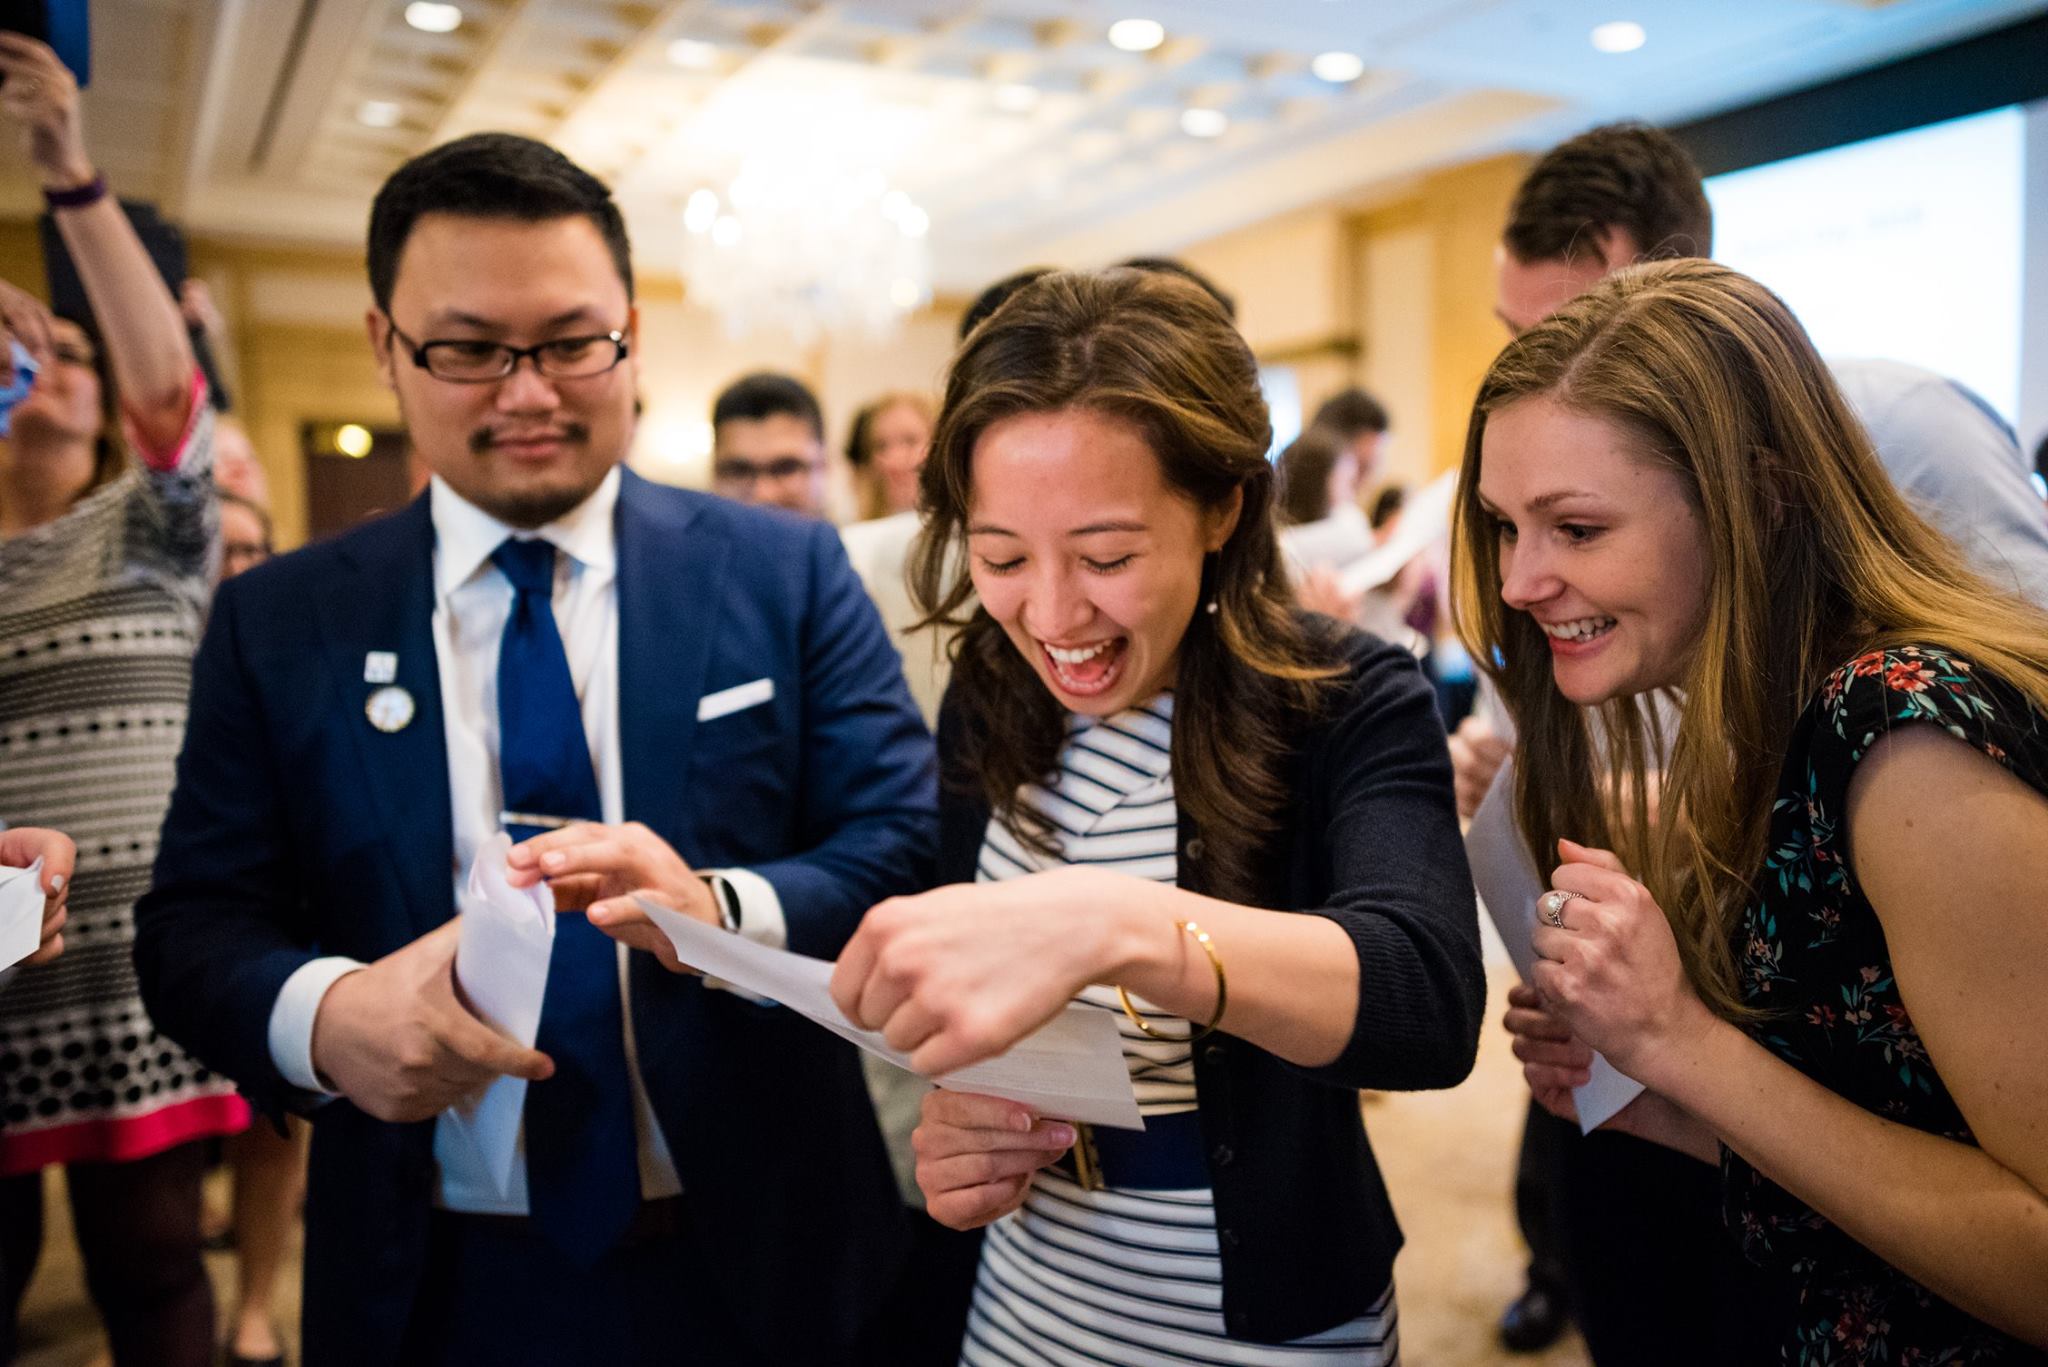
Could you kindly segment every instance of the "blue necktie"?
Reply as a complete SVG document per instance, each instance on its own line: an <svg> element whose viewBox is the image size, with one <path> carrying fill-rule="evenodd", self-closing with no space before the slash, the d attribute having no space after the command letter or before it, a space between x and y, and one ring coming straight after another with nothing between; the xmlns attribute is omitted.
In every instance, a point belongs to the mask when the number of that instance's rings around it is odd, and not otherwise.
<svg viewBox="0 0 2048 1367"><path fill-rule="evenodd" d="M580 914L559 915L535 1046L555 1062L555 1075L529 1088L524 1114L531 1215L539 1232L575 1261L592 1264L616 1244L638 1209L640 1194L615 944ZM490 557L516 591L498 655L498 690L503 808L508 812L600 821L602 809L580 708L551 605L556 549L547 541L507 539ZM538 833L537 828L515 825L507 827L515 842Z"/></svg>

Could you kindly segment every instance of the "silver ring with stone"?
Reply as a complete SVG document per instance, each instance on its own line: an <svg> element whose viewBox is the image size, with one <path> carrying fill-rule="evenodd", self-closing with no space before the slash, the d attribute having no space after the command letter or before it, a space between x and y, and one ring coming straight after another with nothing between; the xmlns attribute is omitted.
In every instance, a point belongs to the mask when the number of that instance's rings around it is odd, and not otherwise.
<svg viewBox="0 0 2048 1367"><path fill-rule="evenodd" d="M1561 890L1552 890L1539 899L1539 918L1550 927L1564 929L1563 910L1565 905L1569 900L1582 899L1586 896L1577 892Z"/></svg>

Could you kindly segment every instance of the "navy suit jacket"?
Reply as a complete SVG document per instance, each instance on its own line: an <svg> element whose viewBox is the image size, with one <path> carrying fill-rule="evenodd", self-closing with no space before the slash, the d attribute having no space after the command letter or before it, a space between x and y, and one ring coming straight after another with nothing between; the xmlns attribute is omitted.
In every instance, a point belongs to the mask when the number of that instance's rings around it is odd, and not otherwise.
<svg viewBox="0 0 2048 1367"><path fill-rule="evenodd" d="M454 914L451 798L431 615L433 532L425 494L401 512L252 570L223 585L195 662L189 723L151 890L137 908L136 965L153 1022L273 1113L309 1104L278 1074L267 1045L268 1016L288 975L320 953L377 960ZM655 484L625 472L617 508L620 724L626 818L649 826L695 867L747 866L776 886L796 952L834 958L871 904L929 883L937 801L932 747L882 625L829 526ZM667 973L649 954L633 955L632 1007L641 1073L694 1212L690 1225L719 1241L707 1259L728 1277L721 1294L770 1361L830 1361L885 1291L907 1230L851 1047L792 1013ZM390 1125L339 1099L317 1107L308 1204L304 1336L307 1365L395 1358L422 1276L433 1183L432 1124ZM408 727L386 734L367 720L364 656L389 650L418 711ZM766 677L775 683L772 701L700 723L699 697Z"/></svg>

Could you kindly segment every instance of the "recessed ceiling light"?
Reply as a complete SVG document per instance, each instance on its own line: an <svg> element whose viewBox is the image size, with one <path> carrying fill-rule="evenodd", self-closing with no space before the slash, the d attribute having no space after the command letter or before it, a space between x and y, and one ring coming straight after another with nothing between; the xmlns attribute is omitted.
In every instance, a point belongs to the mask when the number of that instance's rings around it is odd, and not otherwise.
<svg viewBox="0 0 2048 1367"><path fill-rule="evenodd" d="M401 106L395 102L380 100L366 100L361 103L356 112L357 121L367 127L384 129L394 127L400 122L402 115Z"/></svg>
<svg viewBox="0 0 2048 1367"><path fill-rule="evenodd" d="M893 281L890 287L890 297L892 304L901 309L908 310L913 308L922 300L923 292L916 280L904 277Z"/></svg>
<svg viewBox="0 0 2048 1367"><path fill-rule="evenodd" d="M1590 40L1594 48L1604 53L1616 54L1629 52L1641 48L1646 43L1646 32L1641 24L1631 21L1613 21L1596 26L1591 32Z"/></svg>
<svg viewBox="0 0 2048 1367"><path fill-rule="evenodd" d="M1013 113L1026 113L1037 107L1041 97L1040 92L1032 86L1021 84L1006 84L997 88L993 99L999 109Z"/></svg>
<svg viewBox="0 0 2048 1367"><path fill-rule="evenodd" d="M731 247L738 244L743 234L742 226L738 219L729 215L718 217L712 228L711 234L714 244L723 247Z"/></svg>
<svg viewBox="0 0 2048 1367"><path fill-rule="evenodd" d="M699 188L690 195L685 207L683 218L686 230L694 234L702 234L710 231L720 215L720 205L718 195L710 188Z"/></svg>
<svg viewBox="0 0 2048 1367"><path fill-rule="evenodd" d="M404 16L407 23L418 30L433 33L447 33L456 30L463 21L463 13L457 5L450 3L437 3L432 0L414 0L405 9Z"/></svg>
<svg viewBox="0 0 2048 1367"><path fill-rule="evenodd" d="M1222 111L1211 108L1196 107L1185 110L1181 116L1180 123L1183 132L1193 137L1210 138L1221 136L1228 128L1228 118Z"/></svg>
<svg viewBox="0 0 2048 1367"><path fill-rule="evenodd" d="M1311 68L1315 77L1332 84L1345 84L1357 79L1365 71L1365 63L1358 55L1349 52L1333 51L1320 54L1312 60Z"/></svg>
<svg viewBox="0 0 2048 1367"><path fill-rule="evenodd" d="M1152 50L1164 43L1165 31L1162 25L1156 21L1147 19L1125 19L1112 24L1108 32L1109 42L1122 51L1143 52Z"/></svg>
<svg viewBox="0 0 2048 1367"><path fill-rule="evenodd" d="M718 50L713 44L689 39L677 39L669 44L666 50L668 58L673 64L688 69L699 70L708 69L715 65L718 59Z"/></svg>

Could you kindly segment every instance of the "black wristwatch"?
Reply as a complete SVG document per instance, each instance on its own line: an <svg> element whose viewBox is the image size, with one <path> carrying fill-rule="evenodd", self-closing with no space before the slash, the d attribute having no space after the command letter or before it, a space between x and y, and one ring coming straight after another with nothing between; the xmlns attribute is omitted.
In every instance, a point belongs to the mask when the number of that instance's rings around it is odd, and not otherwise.
<svg viewBox="0 0 2048 1367"><path fill-rule="evenodd" d="M720 923L725 930L737 933L741 927L741 902L736 889L726 877L717 873L700 873L699 876L710 892L719 911Z"/></svg>

